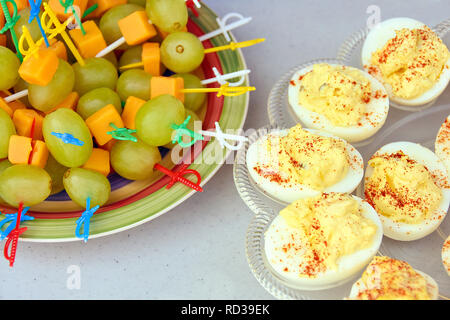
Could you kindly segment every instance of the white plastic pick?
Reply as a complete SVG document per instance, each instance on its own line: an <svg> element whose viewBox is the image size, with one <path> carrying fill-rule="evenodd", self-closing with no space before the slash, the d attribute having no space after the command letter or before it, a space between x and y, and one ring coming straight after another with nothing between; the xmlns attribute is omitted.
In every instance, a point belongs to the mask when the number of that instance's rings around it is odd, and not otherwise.
<svg viewBox="0 0 450 320"><path fill-rule="evenodd" d="M252 71L248 69L247 69L223 75L218 71L216 67L213 67L212 69L216 77L212 78L203 80L200 82L204 85L206 85L217 82L221 85L225 85L229 79L234 79L232 78L240 77L240 79L236 82L229 82L229 86L233 87L242 85L245 80L246 75L247 75Z"/></svg>
<svg viewBox="0 0 450 320"><path fill-rule="evenodd" d="M218 122L215 122L216 131L215 132L211 131L206 131L202 130L198 132L202 134L202 135L211 137L215 137L219 142L223 150L224 146L225 147L231 150L235 151L239 150L248 139L247 137L237 135L225 134L222 131ZM233 145L229 144L226 140L238 141L239 143L237 145Z"/></svg>
<svg viewBox="0 0 450 320"><path fill-rule="evenodd" d="M5 97L4 100L8 103L9 103L24 97L28 95L28 89L24 89L26 90L21 91L9 96Z"/></svg>
<svg viewBox="0 0 450 320"><path fill-rule="evenodd" d="M206 34L200 37L199 38L200 41L204 41L212 38L218 35L223 34L225 37L227 41L231 41L231 39L228 33L228 31L232 30L248 23L253 19L250 17L245 18L245 17L238 13L228 13L223 19L217 18L217 22L220 28L216 30ZM238 20L228 25L227 24L228 20L232 19L230 18L237 18Z"/></svg>

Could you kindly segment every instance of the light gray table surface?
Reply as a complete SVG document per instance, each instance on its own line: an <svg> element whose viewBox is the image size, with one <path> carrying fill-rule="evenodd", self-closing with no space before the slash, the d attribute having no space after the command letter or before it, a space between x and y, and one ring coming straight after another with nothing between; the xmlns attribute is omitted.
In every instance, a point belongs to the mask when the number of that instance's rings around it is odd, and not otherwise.
<svg viewBox="0 0 450 320"><path fill-rule="evenodd" d="M2 256L0 260L0 299L240 299L273 299L254 278L248 266L245 254L245 232L253 214L240 198L234 184L231 165L224 165L206 186L204 193L194 195L180 206L152 221L130 230L106 237L91 240L86 244L80 242L59 244L21 243L14 268L9 268ZM204 1L222 17L231 11L254 17L252 23L233 32L239 41L262 37L268 39L265 43L251 48L243 49L247 63L252 72L250 78L257 91L251 94L250 105L245 128L258 128L268 123L266 104L270 89L279 77L293 66L316 58L335 57L340 44L352 33L365 25L369 15L365 12L369 5L379 5L382 19L399 16L413 17L429 25L434 25L448 18L450 13L450 0L445 0L278 0L206 0ZM80 267L80 289L67 288L68 268L73 265Z"/></svg>

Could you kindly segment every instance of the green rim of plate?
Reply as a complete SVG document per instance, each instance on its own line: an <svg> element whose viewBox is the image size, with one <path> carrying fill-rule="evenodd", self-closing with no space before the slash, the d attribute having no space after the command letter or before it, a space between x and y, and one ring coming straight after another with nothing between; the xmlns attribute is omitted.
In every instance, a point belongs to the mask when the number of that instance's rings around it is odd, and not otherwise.
<svg viewBox="0 0 450 320"><path fill-rule="evenodd" d="M163 188L146 197L126 206L93 216L90 225L90 239L105 236L126 230L151 220L180 204L196 192L181 184L177 184L168 190ZM75 237L76 218L69 219L36 219L22 224L28 228L26 232L21 235L21 241L52 242L81 241ZM222 114L219 122L222 130L232 129L237 130L243 127L246 117L248 108L249 94L236 97L225 97ZM207 145L200 156L206 159L217 159L214 164L199 164L195 162L189 168L198 171L202 177L202 186L221 168L230 151L221 148L217 140L213 139ZM247 68L241 51L228 50L218 53L224 74ZM218 16L209 8L202 3L202 8L198 9L199 17L189 16L205 33L215 30L219 27L216 20ZM220 46L228 44L224 36L220 35L210 40L214 46ZM243 85L248 86L248 77Z"/></svg>

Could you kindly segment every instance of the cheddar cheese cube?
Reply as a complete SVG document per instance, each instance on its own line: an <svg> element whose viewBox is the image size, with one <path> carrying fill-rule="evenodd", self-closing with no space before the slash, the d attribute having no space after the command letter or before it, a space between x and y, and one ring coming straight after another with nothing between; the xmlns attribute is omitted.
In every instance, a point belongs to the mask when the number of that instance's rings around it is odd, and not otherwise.
<svg viewBox="0 0 450 320"><path fill-rule="evenodd" d="M110 172L110 152L106 150L98 148L94 148L90 157L86 163L82 166L82 168L96 171L106 176L108 176Z"/></svg>
<svg viewBox="0 0 450 320"><path fill-rule="evenodd" d="M62 41L58 41L58 40L54 38L52 39L48 39L49 41L50 47L47 47L45 42L44 41L41 45L41 48L46 48L54 51L59 59L62 59L67 61L67 51L66 47Z"/></svg>
<svg viewBox="0 0 450 320"><path fill-rule="evenodd" d="M119 5L126 4L128 0L89 0L88 3L88 8L96 4L98 5L97 9L87 16L87 18L91 19L100 17L108 10L114 7Z"/></svg>
<svg viewBox="0 0 450 320"><path fill-rule="evenodd" d="M101 149L106 150L110 152L117 141L116 139L113 139L111 140L102 146L100 146Z"/></svg>
<svg viewBox="0 0 450 320"><path fill-rule="evenodd" d="M70 9L65 12L65 9L61 4L59 0L49 0L48 3L51 9L53 10L57 17L61 22L65 22L69 17L73 15L72 10ZM74 0L73 3L73 7L77 6L80 10L75 9L80 18L80 20L85 11L87 6L88 0Z"/></svg>
<svg viewBox="0 0 450 320"><path fill-rule="evenodd" d="M123 128L124 126L122 119L116 108L111 104L109 104L95 113L87 119L86 118L86 123L90 130L92 134L95 138L98 144L101 146L113 139L112 135L107 133L115 130L110 124L112 123L119 128Z"/></svg>
<svg viewBox="0 0 450 320"><path fill-rule="evenodd" d="M151 78L151 99L155 98L161 95L169 94L174 96L184 103L184 94L182 91L184 88L184 82L183 78L178 77L174 78L170 77L157 77L155 76Z"/></svg>
<svg viewBox="0 0 450 320"><path fill-rule="evenodd" d="M29 162L31 153L33 149L32 144L32 138L16 135L11 135L9 143L8 156L8 160L13 164L28 164Z"/></svg>
<svg viewBox="0 0 450 320"><path fill-rule="evenodd" d="M65 108L75 110L79 100L79 94L76 92L71 92L61 103L52 109L46 112L46 114L49 114L60 108Z"/></svg>
<svg viewBox="0 0 450 320"><path fill-rule="evenodd" d="M50 83L57 69L59 64L59 60L54 50L43 49L39 49L35 54L31 55L26 59L24 60L19 69L19 74L23 80L31 84L45 86Z"/></svg>
<svg viewBox="0 0 450 320"><path fill-rule="evenodd" d="M13 115L13 111L11 107L4 99L0 97L0 109L2 109L7 112L10 117L14 116Z"/></svg>
<svg viewBox="0 0 450 320"><path fill-rule="evenodd" d="M44 118L34 110L30 109L19 109L14 112L13 117L13 122L16 128L16 130L19 135L32 138L34 140L43 140L42 127ZM33 135L31 134L33 130Z"/></svg>
<svg viewBox="0 0 450 320"><path fill-rule="evenodd" d="M136 115L139 110L146 102L147 101L131 96L129 96L126 102L122 115L123 122L126 128L134 130L135 128L136 130L135 123L135 119Z"/></svg>
<svg viewBox="0 0 450 320"><path fill-rule="evenodd" d="M154 76L161 76L161 62L160 47L159 43L155 42L150 42L148 43L144 43L142 47L142 61L144 65L144 70L148 73Z"/></svg>
<svg viewBox="0 0 450 320"><path fill-rule="evenodd" d="M90 20L83 23L83 26L86 32L84 36L80 28L74 29L69 31L69 35L70 34L81 55L85 58L91 58L96 56L99 52L107 47L107 45L102 33L94 21Z"/></svg>
<svg viewBox="0 0 450 320"><path fill-rule="evenodd" d="M137 11L133 13L118 21L118 25L120 30L128 45L136 45L144 42L158 34L155 28L148 20L147 14L143 11Z"/></svg>
<svg viewBox="0 0 450 320"><path fill-rule="evenodd" d="M2 46L6 47L7 43L7 36L3 34L1 34L0 37L0 46ZM2 28L1 26L0 29Z"/></svg>
<svg viewBox="0 0 450 320"><path fill-rule="evenodd" d="M45 143L42 141L37 140L32 142L32 151L29 160L28 164L36 166L43 168L45 168L48 159L49 153L48 149Z"/></svg>

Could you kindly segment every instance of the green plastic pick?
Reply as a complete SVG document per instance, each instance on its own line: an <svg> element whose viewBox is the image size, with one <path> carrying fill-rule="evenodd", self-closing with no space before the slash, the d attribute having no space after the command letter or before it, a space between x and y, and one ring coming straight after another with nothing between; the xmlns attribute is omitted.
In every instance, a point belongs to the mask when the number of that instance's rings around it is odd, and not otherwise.
<svg viewBox="0 0 450 320"><path fill-rule="evenodd" d="M8 30L10 30L11 36L17 52L17 55L22 63L23 58L22 54L19 49L18 41L17 36L15 32L14 27L19 19L20 17L18 14L18 9L16 4L14 0L0 0L1 5L6 21L5 25L0 31L1 34L5 33ZM14 16L10 17L9 12L7 5L8 2L12 4L13 8L13 15Z"/></svg>
<svg viewBox="0 0 450 320"><path fill-rule="evenodd" d="M176 135L172 141L173 144L177 143L183 148L191 147L193 145L198 141L200 141L204 140L204 136L191 130L187 128L187 126L192 116L188 116L186 120L180 125L173 124L172 123L171 128L175 130L176 134ZM183 140L183 136L185 135L191 137L191 141L187 143L186 144Z"/></svg>
<svg viewBox="0 0 450 320"><path fill-rule="evenodd" d="M60 4L65 8L64 12L67 13L70 8L75 18L77 23L81 30L83 35L86 35L86 32L83 26L80 18L76 12L76 11L73 5L74 0L59 0Z"/></svg>
<svg viewBox="0 0 450 320"><path fill-rule="evenodd" d="M114 131L110 131L106 133L112 135L113 138L117 140L130 141L137 142L138 140L137 138L132 135L132 133L136 133L138 131L125 128L118 128L114 123L110 123L110 126L115 129Z"/></svg>
<svg viewBox="0 0 450 320"><path fill-rule="evenodd" d="M82 17L84 19L86 17L98 8L98 4L96 3L90 7L86 9Z"/></svg>

